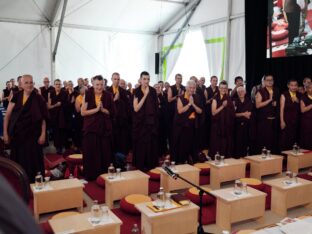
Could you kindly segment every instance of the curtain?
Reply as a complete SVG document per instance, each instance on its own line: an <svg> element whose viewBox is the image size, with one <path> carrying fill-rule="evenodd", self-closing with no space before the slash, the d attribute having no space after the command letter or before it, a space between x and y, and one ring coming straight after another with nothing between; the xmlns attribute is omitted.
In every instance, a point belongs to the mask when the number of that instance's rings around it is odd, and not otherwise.
<svg viewBox="0 0 312 234"><path fill-rule="evenodd" d="M210 72L209 76L216 75L221 80L225 79L224 74L225 63L226 45L226 22L222 22L215 24L206 26L201 29L203 34L206 47L206 55L207 53L209 72Z"/></svg>
<svg viewBox="0 0 312 234"><path fill-rule="evenodd" d="M166 81L172 72L175 65L178 59L183 46L184 39L187 32L183 31L178 39L175 43L171 49L170 46L174 39L176 35L176 33L170 34L164 36L163 40L162 57L166 54L168 50L170 50L169 54L167 56L164 60L162 64L162 78L165 82Z"/></svg>

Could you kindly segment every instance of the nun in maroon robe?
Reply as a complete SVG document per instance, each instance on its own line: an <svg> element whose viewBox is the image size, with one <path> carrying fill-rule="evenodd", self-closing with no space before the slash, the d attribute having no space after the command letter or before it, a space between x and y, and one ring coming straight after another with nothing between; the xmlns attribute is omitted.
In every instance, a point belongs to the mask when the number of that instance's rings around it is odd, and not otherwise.
<svg viewBox="0 0 312 234"><path fill-rule="evenodd" d="M246 95L246 91L244 87L238 87L236 90L237 97L234 101L235 112L235 116L234 139L234 158L246 157L248 153L249 155L250 150L252 135L252 127L254 123L253 105L250 99Z"/></svg>
<svg viewBox="0 0 312 234"><path fill-rule="evenodd" d="M280 149L283 151L292 149L294 144L299 142L298 139L298 130L300 119L300 96L301 96L298 92L298 84L296 80L292 80L288 82L288 86L289 90L285 91L281 96L280 101L280 125L281 129L280 136L279 141L280 139Z"/></svg>
<svg viewBox="0 0 312 234"><path fill-rule="evenodd" d="M153 87L149 86L150 77L148 72L142 72L140 76L141 84L139 87L134 90L134 95L133 106L134 110L133 115L133 126L132 130L133 136L133 160L135 167L141 170L148 170L153 168L158 165L159 154L158 135L158 102L156 90Z"/></svg>
<svg viewBox="0 0 312 234"><path fill-rule="evenodd" d="M210 141L209 156L213 158L218 151L220 155L227 157L232 156L233 152L233 136L234 124L235 112L233 103L230 98L227 94L228 87L226 82L222 81L219 86L220 94L215 97L212 102L212 113L211 134Z"/></svg>
<svg viewBox="0 0 312 234"><path fill-rule="evenodd" d="M52 131L53 139L55 148L56 148L58 154L62 154L62 152L66 142L66 126L65 111L67 100L67 96L66 91L61 90L61 82L58 78L54 82L54 84L55 90L51 91L49 94L49 98L48 105L50 116L50 123L49 121Z"/></svg>
<svg viewBox="0 0 312 234"><path fill-rule="evenodd" d="M177 103L177 109L173 124L172 157L178 164L182 164L187 161L192 162L197 159L198 149L197 143L196 132L200 125L200 116L202 113L202 103L199 96L195 93L196 91L196 83L192 80L187 82L186 91L184 95L179 97Z"/></svg>
<svg viewBox="0 0 312 234"><path fill-rule="evenodd" d="M40 172L44 177L44 167L42 145L44 144L46 135L46 122L48 115L47 107L45 101L42 96L36 93L33 88L33 80L31 75L24 75L21 79L23 90L15 93L8 107L8 110L5 117L4 126L4 140L6 143L10 143L11 153L11 159L21 165L26 172L31 182L33 182L37 173Z"/></svg>
<svg viewBox="0 0 312 234"><path fill-rule="evenodd" d="M257 131L257 145L256 152L261 154L261 151L264 147L274 153L278 153L278 143L277 139L278 135L278 125L279 97L278 90L273 87L274 81L273 76L269 75L264 77L264 83L265 87L260 89L256 95L257 121L256 119Z"/></svg>
<svg viewBox="0 0 312 234"><path fill-rule="evenodd" d="M129 100L127 96L127 92L123 88L119 87L120 77L119 73L112 73L112 86L107 88L107 91L113 95L114 104L115 102L116 112L115 117L113 121L113 136L114 153L121 153L125 155L129 153L130 147L130 142L131 138L130 137L131 131L129 122L130 114L130 109Z"/></svg>
<svg viewBox="0 0 312 234"><path fill-rule="evenodd" d="M93 84L94 88L86 91L83 104L81 110L81 114L84 118L83 129L83 160L84 174L87 180L94 180L101 174L106 173L110 163L113 163L113 129L112 120L115 114L115 107L112 94L104 90L103 76L95 76L93 79Z"/></svg>
<svg viewBox="0 0 312 234"><path fill-rule="evenodd" d="M307 86L307 91L302 97L300 105L301 105L301 115L300 140L300 147L304 149L311 150L312 150L312 99L312 83Z"/></svg>

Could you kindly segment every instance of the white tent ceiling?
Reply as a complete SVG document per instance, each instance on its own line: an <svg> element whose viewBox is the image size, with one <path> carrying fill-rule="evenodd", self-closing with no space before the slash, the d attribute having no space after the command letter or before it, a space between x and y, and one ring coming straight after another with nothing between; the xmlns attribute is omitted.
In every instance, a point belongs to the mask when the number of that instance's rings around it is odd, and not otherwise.
<svg viewBox="0 0 312 234"><path fill-rule="evenodd" d="M64 22L64 27L68 27L87 28L117 31L129 31L156 34L163 25L175 15L179 12L184 10L186 5L191 0L68 0ZM0 21L11 22L21 22L39 24L52 24L54 20L57 26L59 22L62 5L62 0L0 0Z"/></svg>

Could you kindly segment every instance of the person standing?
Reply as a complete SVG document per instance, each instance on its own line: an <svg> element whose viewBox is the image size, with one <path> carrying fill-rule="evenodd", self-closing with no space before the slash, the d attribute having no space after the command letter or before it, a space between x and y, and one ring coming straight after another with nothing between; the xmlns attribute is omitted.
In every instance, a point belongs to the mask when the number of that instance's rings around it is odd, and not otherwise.
<svg viewBox="0 0 312 234"><path fill-rule="evenodd" d="M42 146L45 142L46 134L46 121L48 118L48 113L45 101L42 97L34 91L33 77L30 75L23 75L21 79L21 84L22 90L15 93L9 104L4 121L4 141L6 144L10 144L11 152L11 159L21 165L26 172L31 182L34 182L36 174L39 172L44 176L44 167Z"/></svg>

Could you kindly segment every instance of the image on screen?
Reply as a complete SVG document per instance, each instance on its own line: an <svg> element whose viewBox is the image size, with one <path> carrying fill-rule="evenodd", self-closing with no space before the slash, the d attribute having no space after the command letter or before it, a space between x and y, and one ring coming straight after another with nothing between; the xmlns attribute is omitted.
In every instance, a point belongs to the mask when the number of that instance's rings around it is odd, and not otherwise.
<svg viewBox="0 0 312 234"><path fill-rule="evenodd" d="M267 58L287 57L291 56L312 55L312 0L268 0L268 16L267 39Z"/></svg>

